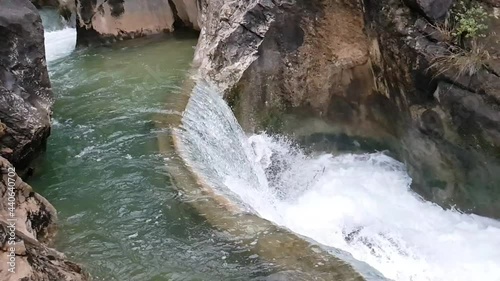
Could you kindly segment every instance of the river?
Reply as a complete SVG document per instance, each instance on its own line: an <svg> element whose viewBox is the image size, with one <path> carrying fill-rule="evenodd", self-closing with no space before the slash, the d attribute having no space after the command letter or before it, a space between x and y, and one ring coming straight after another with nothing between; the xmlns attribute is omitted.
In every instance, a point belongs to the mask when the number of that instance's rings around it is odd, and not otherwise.
<svg viewBox="0 0 500 281"><path fill-rule="evenodd" d="M197 39L193 35L157 37L120 42L111 46L74 50L75 30L60 23L52 11L44 11L47 59L55 97L53 128L46 153L40 161L40 168L29 182L56 207L59 213L59 232L55 246L89 271L96 280L295 280L278 273L292 263L291 259L280 259L270 244L256 250L234 234L232 227L239 224L237 214L231 217L231 227L209 208L201 207L204 200L185 196L186 190L168 167L170 163L158 143L159 135L173 136L177 141L177 150L201 183L239 209L236 213L251 214L256 225L271 222L286 229L277 239L296 239L290 255L305 253L298 239L317 246L330 255L346 260L367 279L420 280L500 280L500 222L451 210L444 210L432 203L424 201L410 190L411 178L407 175L404 165L381 153L331 155L327 153L307 154L284 137L263 134L246 136L227 106L212 86L196 87L183 115L171 100L182 95ZM177 116L181 125L173 131L157 124L162 117ZM325 263L315 263L311 269L321 268ZM325 258L326 262L337 265L336 261ZM294 269L301 267L293 262Z"/></svg>

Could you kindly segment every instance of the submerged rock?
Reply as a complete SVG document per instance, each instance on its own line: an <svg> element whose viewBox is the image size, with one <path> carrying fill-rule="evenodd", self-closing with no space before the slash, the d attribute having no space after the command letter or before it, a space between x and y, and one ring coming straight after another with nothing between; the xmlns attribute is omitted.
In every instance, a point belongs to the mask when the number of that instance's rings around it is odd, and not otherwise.
<svg viewBox="0 0 500 281"><path fill-rule="evenodd" d="M50 120L52 101L52 95L51 86L46 66L43 29L41 19L34 5L29 0L3 0L0 9L0 56L0 155L6 158L20 169L26 167L29 163L45 146L46 140L50 133Z"/></svg>
<svg viewBox="0 0 500 281"><path fill-rule="evenodd" d="M0 253L0 280L11 281L24 280L31 281L51 281L58 280L73 281L88 280L88 276L84 274L80 266L67 260L63 254L47 246L47 244L55 234L57 217L56 210L45 198L34 192L32 188L18 177L12 165L5 159L0 156L0 191L2 196L0 200L0 235L2 246Z"/></svg>

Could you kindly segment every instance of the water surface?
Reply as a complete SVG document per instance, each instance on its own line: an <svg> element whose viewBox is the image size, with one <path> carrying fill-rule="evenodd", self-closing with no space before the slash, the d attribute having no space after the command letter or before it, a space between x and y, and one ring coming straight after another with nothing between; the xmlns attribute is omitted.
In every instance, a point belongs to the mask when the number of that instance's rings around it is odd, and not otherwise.
<svg viewBox="0 0 500 281"><path fill-rule="evenodd" d="M112 46L74 51L74 29L61 26L62 30L46 31L46 42L49 70L55 97L53 129L46 153L40 163L40 168L30 183L55 206L59 214L59 231L55 247L80 264L98 280L138 280L248 280L269 272L266 266L245 255L246 251L230 241L209 225L181 199L165 169L165 161L158 151L157 137L159 132L154 123L155 115L170 114L175 110L169 108L168 97L178 93L180 84L187 74L193 55L197 37L189 35L179 37L167 36L123 42Z"/></svg>
<svg viewBox="0 0 500 281"><path fill-rule="evenodd" d="M74 51L74 29L59 25L46 31L47 56L55 97L53 133L40 169L30 183L57 208L60 218L60 230L56 247L81 264L98 280L302 280L298 276L305 273L328 275L340 266L335 259L319 255L323 262L317 262L316 254L300 255L314 248L309 245L320 244L332 254L348 261L369 280L436 280L500 280L500 222L439 207L423 200L410 189L411 180L403 164L381 153L333 155L319 152L310 155L298 148L289 139L263 134L246 137L229 108L215 89L195 90L184 113L174 101L181 92L181 87L188 74L196 40L193 36L165 36L121 42L112 46ZM172 136L168 124L157 124L167 116L176 116L182 123L175 133L182 156L200 181L242 211L241 220L207 204L209 196L203 195L194 202L183 193L165 166L174 163L159 149L158 136ZM274 233L264 232L254 241L249 242L234 233L246 234L259 232L262 225L271 230L269 221L291 231L273 228ZM199 191L197 184L183 190ZM204 217L197 213L201 210L210 211ZM299 267L309 272L295 272Z"/></svg>

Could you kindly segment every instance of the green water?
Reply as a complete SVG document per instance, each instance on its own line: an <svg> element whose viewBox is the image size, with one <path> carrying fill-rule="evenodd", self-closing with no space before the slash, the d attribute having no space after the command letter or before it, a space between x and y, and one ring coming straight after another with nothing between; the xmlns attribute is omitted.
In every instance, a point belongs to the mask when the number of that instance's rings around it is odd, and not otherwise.
<svg viewBox="0 0 500 281"><path fill-rule="evenodd" d="M96 280L138 280L256 280L269 274L271 269L264 263L252 258L252 254L210 226L182 199L166 171L165 162L158 150L157 138L158 132L153 121L156 114L173 114L167 102L169 96L177 94L190 66L196 42L195 36L161 38L133 40L109 47L75 51L68 57L48 64L56 100L54 107L54 124L47 151L41 160L40 167L29 183L55 206L59 213L59 232L54 246L74 261L81 264Z"/></svg>

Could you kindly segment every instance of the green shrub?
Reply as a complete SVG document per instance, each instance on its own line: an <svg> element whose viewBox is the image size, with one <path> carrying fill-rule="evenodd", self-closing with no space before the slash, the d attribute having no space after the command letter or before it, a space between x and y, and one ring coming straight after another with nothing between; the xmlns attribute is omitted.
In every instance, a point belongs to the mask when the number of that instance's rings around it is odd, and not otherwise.
<svg viewBox="0 0 500 281"><path fill-rule="evenodd" d="M471 39L479 37L485 37L488 29L487 21L489 16L485 9L479 3L474 1L466 2L466 0L460 0L456 5L452 11L452 16L455 23L454 25L455 27L452 33L452 35L460 41L464 38Z"/></svg>
<svg viewBox="0 0 500 281"><path fill-rule="evenodd" d="M443 37L445 42L449 44L449 48L445 54L436 54L432 60L429 69L434 69L434 76L438 76L445 73L453 73L458 78L464 75L472 76L485 67L486 63L491 57L489 53L480 42L479 38L486 37L488 31L488 27L487 23L489 15L481 4L476 0L458 0L451 10L448 18L443 22L434 27Z"/></svg>

